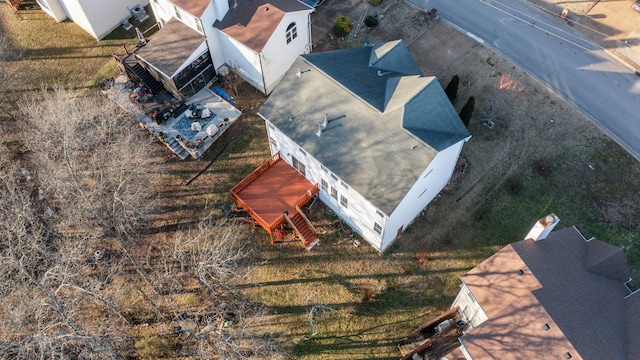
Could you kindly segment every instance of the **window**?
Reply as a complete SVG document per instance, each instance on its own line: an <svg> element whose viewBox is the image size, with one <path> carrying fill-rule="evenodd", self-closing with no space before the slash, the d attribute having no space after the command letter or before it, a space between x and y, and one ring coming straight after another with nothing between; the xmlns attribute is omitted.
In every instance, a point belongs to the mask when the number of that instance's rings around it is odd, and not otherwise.
<svg viewBox="0 0 640 360"><path fill-rule="evenodd" d="M203 30L201 22L199 19L196 19L196 26L199 32L202 33L203 33Z"/></svg>
<svg viewBox="0 0 640 360"><path fill-rule="evenodd" d="M376 222L375 222L373 227L375 232L379 234L381 234L382 230L382 229L381 225Z"/></svg>
<svg viewBox="0 0 640 360"><path fill-rule="evenodd" d="M306 156L307 155L305 151L301 148L299 148L300 153L304 156Z"/></svg>
<svg viewBox="0 0 640 360"><path fill-rule="evenodd" d="M297 30L296 23L294 22L288 25L286 32L286 42L287 44L291 43L291 41L297 37Z"/></svg>
<svg viewBox="0 0 640 360"><path fill-rule="evenodd" d="M347 184L343 181L341 181L341 185L347 189L349 188Z"/></svg>
<svg viewBox="0 0 640 360"><path fill-rule="evenodd" d="M383 218L384 218L384 215L381 211L377 210L376 211L377 215Z"/></svg>
<svg viewBox="0 0 640 360"><path fill-rule="evenodd" d="M181 19L181 13L179 8L175 5L174 4L174 8L176 16L177 19Z"/></svg>
<svg viewBox="0 0 640 360"><path fill-rule="evenodd" d="M321 165L321 169L326 173L328 173L328 170L325 166Z"/></svg>
<svg viewBox="0 0 640 360"><path fill-rule="evenodd" d="M340 198L340 203L343 207L347 208L348 206L348 202L347 198L343 195L341 195Z"/></svg>
<svg viewBox="0 0 640 360"><path fill-rule="evenodd" d="M471 292L468 292L467 294L470 299L472 302L473 303L475 304L476 303L476 299L475 298Z"/></svg>
<svg viewBox="0 0 640 360"><path fill-rule="evenodd" d="M302 163L296 158L292 156L293 167L299 171L303 176L306 176L306 172L305 165Z"/></svg>
<svg viewBox="0 0 640 360"><path fill-rule="evenodd" d="M334 174L331 174L331 178L336 181L338 181L337 175L336 177Z"/></svg>
<svg viewBox="0 0 640 360"><path fill-rule="evenodd" d="M337 200L338 196L337 189L336 189L333 187L331 187L331 196L335 199Z"/></svg>
<svg viewBox="0 0 640 360"><path fill-rule="evenodd" d="M275 126L271 123L269 123L269 128L273 130L275 130Z"/></svg>
<svg viewBox="0 0 640 360"><path fill-rule="evenodd" d="M321 179L321 187L324 191L328 192L328 184L326 180L325 179Z"/></svg>
<svg viewBox="0 0 640 360"><path fill-rule="evenodd" d="M275 147L273 148L278 148L278 144L276 140L272 138L270 138L270 143Z"/></svg>

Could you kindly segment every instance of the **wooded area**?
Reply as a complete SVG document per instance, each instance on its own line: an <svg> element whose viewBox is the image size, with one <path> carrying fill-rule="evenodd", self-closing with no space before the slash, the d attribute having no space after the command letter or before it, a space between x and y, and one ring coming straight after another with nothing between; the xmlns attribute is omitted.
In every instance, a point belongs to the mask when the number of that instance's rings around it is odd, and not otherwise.
<svg viewBox="0 0 640 360"><path fill-rule="evenodd" d="M228 359L277 358L281 350L270 336L256 332L253 325L266 310L263 306L251 303L228 287L229 281L243 274L249 251L243 244L250 235L227 219L209 216L172 234L165 243L149 245L140 240L142 235L151 230L147 220L159 210L157 204L161 199L152 176L163 169L152 166L153 144L144 131L135 131L137 122L103 94L95 92L82 93L59 87L40 91L22 101L4 96L2 110L11 116L22 150L16 153L2 146L0 152L0 287L1 308L0 357L15 359L60 358L122 359L132 357L148 359L179 355L184 357L209 358L213 353ZM2 60L15 55L6 37L2 35L0 42ZM16 75L0 69L0 87L6 88Z"/></svg>

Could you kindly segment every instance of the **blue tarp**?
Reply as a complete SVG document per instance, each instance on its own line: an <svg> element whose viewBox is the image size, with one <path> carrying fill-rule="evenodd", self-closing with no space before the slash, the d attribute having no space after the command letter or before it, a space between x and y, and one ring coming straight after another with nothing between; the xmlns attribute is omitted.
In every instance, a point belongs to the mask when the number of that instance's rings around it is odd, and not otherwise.
<svg viewBox="0 0 640 360"><path fill-rule="evenodd" d="M222 89L216 86L213 89L214 92L225 100L229 102L230 104L234 104L235 103L233 99Z"/></svg>

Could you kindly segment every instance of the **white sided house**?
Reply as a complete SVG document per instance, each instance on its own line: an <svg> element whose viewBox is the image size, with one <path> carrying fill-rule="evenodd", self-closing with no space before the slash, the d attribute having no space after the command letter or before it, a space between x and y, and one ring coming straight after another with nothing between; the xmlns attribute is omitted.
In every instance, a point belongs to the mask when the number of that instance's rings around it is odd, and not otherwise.
<svg viewBox="0 0 640 360"><path fill-rule="evenodd" d="M122 20L126 20L135 15L135 8L141 9L149 3L149 0L110 0L106 1L90 0L35 0L42 9L42 10L59 22L69 19L73 21L88 33L97 39L101 39L117 27L121 25Z"/></svg>
<svg viewBox="0 0 640 360"><path fill-rule="evenodd" d="M279 152L281 157L313 183L320 185L319 198L352 228L380 252L386 251L414 219L449 182L463 145L470 135L435 77L424 77L402 40L374 46L300 55L258 113L265 120L272 154Z"/></svg>
<svg viewBox="0 0 640 360"><path fill-rule="evenodd" d="M270 93L299 54L309 53L311 47L310 16L313 8L297 0L152 0L151 6L157 19L163 26L136 55L147 70L179 99L188 98L200 89L219 72L233 71L266 95Z"/></svg>
<svg viewBox="0 0 640 360"><path fill-rule="evenodd" d="M449 359L479 360L484 359L640 359L640 296L626 286L630 279L623 250L594 238L587 239L574 227L551 231L560 220L553 214L540 220L525 239L508 245L461 277L461 289L452 306L459 309L461 317L469 326L458 339L461 346L445 357Z"/></svg>

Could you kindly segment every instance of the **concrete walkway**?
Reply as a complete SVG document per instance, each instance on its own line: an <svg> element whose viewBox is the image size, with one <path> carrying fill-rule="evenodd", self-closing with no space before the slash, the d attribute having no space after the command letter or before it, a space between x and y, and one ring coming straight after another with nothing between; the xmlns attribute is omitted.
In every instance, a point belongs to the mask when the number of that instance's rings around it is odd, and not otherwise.
<svg viewBox="0 0 640 360"><path fill-rule="evenodd" d="M640 69L640 14L632 10L631 5L635 2L630 0L624 1L599 1L587 14L578 21L576 28L598 42L601 46L619 57L637 69Z"/></svg>

